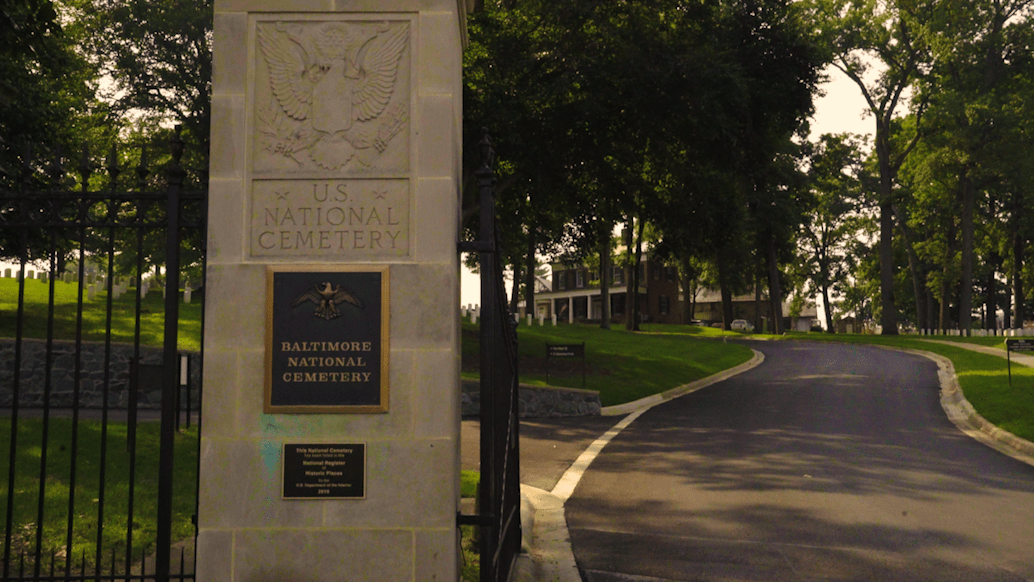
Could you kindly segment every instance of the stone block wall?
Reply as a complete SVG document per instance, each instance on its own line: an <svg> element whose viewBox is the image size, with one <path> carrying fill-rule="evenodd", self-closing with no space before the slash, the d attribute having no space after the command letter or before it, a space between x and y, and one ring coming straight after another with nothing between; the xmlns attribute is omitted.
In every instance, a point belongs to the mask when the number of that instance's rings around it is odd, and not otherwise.
<svg viewBox="0 0 1034 582"><path fill-rule="evenodd" d="M19 405L25 407L43 407L48 360L45 340L22 339L19 390ZM101 342L82 342L80 354L79 404L81 408L101 408L103 404L105 380L105 345ZM74 401L75 355L76 347L74 341L54 341L49 363L51 378L50 406L69 409ZM133 344L112 343L109 363L109 379L108 398L109 408L127 408L129 399L130 361L134 352ZM0 339L0 407L11 407L13 402L15 339ZM141 385L138 398L139 408L160 410L161 398L161 386ZM192 355L191 371L192 409L198 409L197 395L201 384L199 354L195 351ZM162 348L141 346L140 351L141 363L155 365L162 364Z"/></svg>
<svg viewBox="0 0 1034 582"><path fill-rule="evenodd" d="M569 388L534 386L523 384L519 386L518 405L520 418L547 418L600 415L602 410L598 391ZM464 380L461 401L463 417L480 414L480 402L479 385L476 380Z"/></svg>

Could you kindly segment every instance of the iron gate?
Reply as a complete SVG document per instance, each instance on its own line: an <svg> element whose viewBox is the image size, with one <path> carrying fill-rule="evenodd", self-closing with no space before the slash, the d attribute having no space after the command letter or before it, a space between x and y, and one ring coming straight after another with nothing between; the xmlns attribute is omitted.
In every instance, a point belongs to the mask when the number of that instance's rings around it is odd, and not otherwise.
<svg viewBox="0 0 1034 582"><path fill-rule="evenodd" d="M494 153L487 130L483 129L483 135L479 147L482 165L476 173L480 199L480 241L460 244L460 251L478 252L481 284L480 353L480 399L481 407L480 464L481 474L478 495L479 516L460 516L459 523L480 526L480 578L482 582L506 582L521 544L519 471L518 366L516 322L507 305L499 247L499 236L496 222L495 201Z"/></svg>
<svg viewBox="0 0 1034 582"><path fill-rule="evenodd" d="M19 189L0 190L0 259L14 263L0 283L0 467L0 519L4 526L0 570L3 580L193 580L193 543L196 527L197 439L199 427L206 193L204 172L194 182L198 191L184 191L183 142L177 127L164 173L151 173L144 148L133 172L124 172L114 150L107 160L104 177L85 154L77 169L77 189L64 186L74 175L55 161L42 185L26 154ZM192 272L193 285L181 289L181 268ZM104 190L91 191L90 183L104 183Z"/></svg>

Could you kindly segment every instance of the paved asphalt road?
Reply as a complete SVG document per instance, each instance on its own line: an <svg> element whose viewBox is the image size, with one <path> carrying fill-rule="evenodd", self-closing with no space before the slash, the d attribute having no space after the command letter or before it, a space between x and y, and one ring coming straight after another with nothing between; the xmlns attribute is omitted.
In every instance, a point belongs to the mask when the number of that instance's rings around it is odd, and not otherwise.
<svg viewBox="0 0 1034 582"><path fill-rule="evenodd" d="M881 581L1034 581L1034 469L972 440L949 423L939 404L936 365L923 358L874 348L795 342L758 342L751 345L766 355L765 363L747 373L651 409L611 441L587 471L567 505L567 519L577 563L588 582L641 581Z"/></svg>

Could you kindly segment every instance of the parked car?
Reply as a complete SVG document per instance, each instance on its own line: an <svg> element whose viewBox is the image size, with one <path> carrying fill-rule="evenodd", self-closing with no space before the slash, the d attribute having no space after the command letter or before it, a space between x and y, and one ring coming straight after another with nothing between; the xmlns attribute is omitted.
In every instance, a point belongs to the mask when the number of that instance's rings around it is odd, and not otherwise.
<svg viewBox="0 0 1034 582"><path fill-rule="evenodd" d="M746 320L742 319L735 319L731 324L731 329L741 331L750 332L754 331L754 325Z"/></svg>

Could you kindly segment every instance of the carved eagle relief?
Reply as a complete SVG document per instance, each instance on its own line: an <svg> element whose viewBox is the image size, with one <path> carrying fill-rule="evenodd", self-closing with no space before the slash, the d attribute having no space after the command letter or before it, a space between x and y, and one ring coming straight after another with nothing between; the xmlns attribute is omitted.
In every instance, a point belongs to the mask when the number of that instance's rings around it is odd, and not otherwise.
<svg viewBox="0 0 1034 582"><path fill-rule="evenodd" d="M341 285L332 286L330 282L324 282L309 288L292 303L293 308L308 302L317 304L313 315L329 321L342 315L335 305L346 302L351 304L358 308L363 309L362 302Z"/></svg>
<svg viewBox="0 0 1034 582"><path fill-rule="evenodd" d="M408 121L405 107L400 104L389 106L397 84L399 64L409 39L408 24L383 22L263 23L257 27L258 42L268 70L272 95L269 106L258 108L258 131L263 134L265 150L290 158L301 166L300 152L306 151L313 162L326 169L338 169L355 160L352 166L369 167Z"/></svg>

